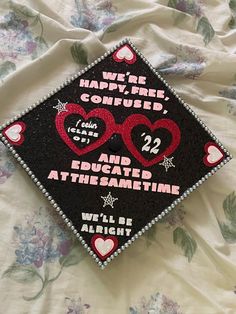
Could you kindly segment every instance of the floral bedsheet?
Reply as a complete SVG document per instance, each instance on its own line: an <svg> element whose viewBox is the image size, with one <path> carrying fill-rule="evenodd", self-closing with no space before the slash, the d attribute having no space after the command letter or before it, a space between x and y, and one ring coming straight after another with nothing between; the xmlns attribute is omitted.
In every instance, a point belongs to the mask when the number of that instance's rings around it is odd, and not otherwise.
<svg viewBox="0 0 236 314"><path fill-rule="evenodd" d="M86 313L103 314L197 314L236 313L236 163L234 159L200 187L169 215L138 240L106 269L101 271L49 205L24 172L11 156L4 145L0 144L0 314L48 313L53 314L82 314ZM16 115L64 81L68 77L95 59L125 37L129 37L157 69L233 154L236 154L236 1L176 0L134 0L130 1L108 0L20 0L2 0L0 4L0 123Z"/></svg>

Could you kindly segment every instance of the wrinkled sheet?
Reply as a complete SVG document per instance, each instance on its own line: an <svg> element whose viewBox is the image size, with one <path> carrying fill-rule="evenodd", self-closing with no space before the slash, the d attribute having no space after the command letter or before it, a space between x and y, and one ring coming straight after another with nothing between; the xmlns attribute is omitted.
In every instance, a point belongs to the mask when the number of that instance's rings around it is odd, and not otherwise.
<svg viewBox="0 0 236 314"><path fill-rule="evenodd" d="M4 146L0 144L0 313L19 314L33 313L68 314L92 313L97 314L147 314L236 313L236 193L235 159L231 161L194 192L166 218L155 226L118 257L102 272L96 264L83 250L74 237ZM172 0L135 0L131 1L107 0L32 0L10 1L0 0L0 123L4 122L18 114L59 85L69 76L75 73L124 38L129 37L137 47L202 119L232 154L236 153L236 1Z"/></svg>

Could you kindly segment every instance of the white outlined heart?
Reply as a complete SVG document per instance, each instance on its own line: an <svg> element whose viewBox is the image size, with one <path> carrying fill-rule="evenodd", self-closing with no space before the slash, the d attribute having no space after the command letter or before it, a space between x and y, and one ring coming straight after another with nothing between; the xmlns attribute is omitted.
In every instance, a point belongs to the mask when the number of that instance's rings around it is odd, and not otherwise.
<svg viewBox="0 0 236 314"><path fill-rule="evenodd" d="M203 160L206 166L210 166L211 167L216 165L220 162L221 162L224 157L224 153L222 149L219 147L213 142L209 142L205 145L204 149L206 153Z"/></svg>
<svg viewBox="0 0 236 314"><path fill-rule="evenodd" d="M24 122L16 122L14 123L3 130L3 132L4 136L8 139L11 144L15 145L19 145L23 143L24 139L23 133L26 127Z"/></svg>
<svg viewBox="0 0 236 314"><path fill-rule="evenodd" d="M101 259L104 259L113 253L116 248L118 244L118 241L116 237L112 236L104 237L100 235L94 235L91 240L91 244L94 250Z"/></svg>
<svg viewBox="0 0 236 314"><path fill-rule="evenodd" d="M114 241L110 239L102 240L104 239L99 238L95 240L94 244L96 248L102 256L104 256L112 250L114 246Z"/></svg>
<svg viewBox="0 0 236 314"><path fill-rule="evenodd" d="M132 48L128 45L126 44L115 51L113 55L113 59L117 62L122 62L124 61L129 64L133 64L136 60L136 55Z"/></svg>

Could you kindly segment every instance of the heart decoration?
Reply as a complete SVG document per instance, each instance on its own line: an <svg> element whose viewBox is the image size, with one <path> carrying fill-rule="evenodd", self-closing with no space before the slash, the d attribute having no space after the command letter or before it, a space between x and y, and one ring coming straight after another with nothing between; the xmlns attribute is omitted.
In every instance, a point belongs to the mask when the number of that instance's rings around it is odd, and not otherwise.
<svg viewBox="0 0 236 314"><path fill-rule="evenodd" d="M204 164L209 167L215 166L216 165L222 161L224 157L224 153L222 149L217 145L213 142L209 142L205 144L204 149L206 153L206 154L203 159Z"/></svg>
<svg viewBox="0 0 236 314"><path fill-rule="evenodd" d="M106 259L106 257L110 256L116 249L118 245L118 241L116 237L114 236L110 236L104 237L101 235L96 234L96 235L93 236L91 240L91 245L93 249L96 253L102 260Z"/></svg>
<svg viewBox="0 0 236 314"><path fill-rule="evenodd" d="M23 132L25 131L26 127L25 123L20 121L21 122L16 122L4 129L3 132L4 136L8 139L11 144L16 145L21 145L24 141L24 137Z"/></svg>
<svg viewBox="0 0 236 314"><path fill-rule="evenodd" d="M158 120L153 123L146 117L141 114L134 114L129 116L126 120L122 126L123 131L122 132L122 137L128 149L132 154L143 166L148 167L153 165L161 161L166 157L170 155L176 150L180 143L181 135L180 130L177 124L173 121L169 119L162 119ZM139 125L144 125L148 127L152 132L160 128L168 129L166 130L171 133L172 139L171 143L165 150L150 160L147 160L139 151L133 142L131 134L134 127Z"/></svg>
<svg viewBox="0 0 236 314"><path fill-rule="evenodd" d="M131 64L135 63L136 59L136 55L134 51L132 50L130 46L126 45L124 45L114 52L113 57L113 59L117 62L123 62L123 61L127 63L127 64Z"/></svg>
<svg viewBox="0 0 236 314"><path fill-rule="evenodd" d="M115 124L113 116L108 110L100 108L95 109L86 114L85 110L78 104L66 104L66 111L58 113L56 116L55 122L56 128L60 136L70 149L80 156L94 150L105 143L111 136L114 132ZM65 120L67 116L72 114L77 114L85 120L95 117L102 120L105 125L105 132L96 140L90 144L82 148L78 147L72 140L68 135L65 129Z"/></svg>

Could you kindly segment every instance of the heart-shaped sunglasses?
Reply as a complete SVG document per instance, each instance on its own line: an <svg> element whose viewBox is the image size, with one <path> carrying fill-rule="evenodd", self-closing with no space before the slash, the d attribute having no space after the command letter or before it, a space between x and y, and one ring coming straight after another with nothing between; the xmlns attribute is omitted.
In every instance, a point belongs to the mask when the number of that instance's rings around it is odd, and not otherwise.
<svg viewBox="0 0 236 314"><path fill-rule="evenodd" d="M128 150L143 166L148 167L153 165L163 160L165 156L169 156L176 150L180 143L181 137L181 133L177 124L172 119L158 119L153 123L145 116L141 114L132 114L126 118L122 124L117 124L111 112L106 109L100 108L93 109L87 113L79 104L70 103L66 105L66 111L57 113L55 121L56 128L60 136L70 149L80 156L92 151L98 148L110 139L113 134L120 134ZM80 147L71 139L65 127L65 120L71 115L78 115L84 119L84 121L91 121L86 124L88 128L93 126L91 119L98 119L102 121L105 127L101 135L97 133L97 138L92 142ZM147 159L138 149L131 136L133 129L144 124L151 132L157 131L159 129L166 129L171 135L171 142L161 153L158 148L162 142L157 137L153 142L151 148L151 136L147 135L144 139L145 143L142 150L150 151L153 155L152 159Z"/></svg>

